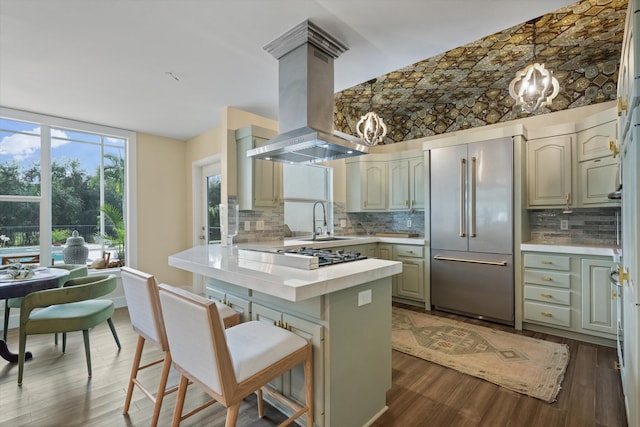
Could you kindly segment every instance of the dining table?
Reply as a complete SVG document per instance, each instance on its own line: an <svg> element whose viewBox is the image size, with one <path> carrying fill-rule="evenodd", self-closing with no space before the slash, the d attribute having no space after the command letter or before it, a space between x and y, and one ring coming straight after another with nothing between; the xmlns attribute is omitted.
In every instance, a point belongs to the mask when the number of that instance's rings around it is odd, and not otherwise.
<svg viewBox="0 0 640 427"><path fill-rule="evenodd" d="M32 292L59 287L58 286L60 279L69 275L69 270L47 267L42 267L34 270L34 275L28 278L16 279L0 276L0 301L11 298L22 297ZM17 363L18 359L18 355L10 351L5 341L0 338L0 357L11 363ZM33 358L31 352L25 352L25 360Z"/></svg>

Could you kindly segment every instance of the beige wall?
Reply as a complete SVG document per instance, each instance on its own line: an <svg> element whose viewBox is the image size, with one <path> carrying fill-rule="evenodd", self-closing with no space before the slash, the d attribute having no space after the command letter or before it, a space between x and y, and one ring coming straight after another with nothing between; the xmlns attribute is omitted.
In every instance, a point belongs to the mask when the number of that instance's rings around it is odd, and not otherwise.
<svg viewBox="0 0 640 427"><path fill-rule="evenodd" d="M146 134L137 133L137 183L136 194L137 198L138 254L138 268L153 273L159 281L175 285L185 285L190 276L185 272L168 266L167 256L182 250L189 245L191 233L187 226L187 209L188 203L184 170L185 146L183 141Z"/></svg>

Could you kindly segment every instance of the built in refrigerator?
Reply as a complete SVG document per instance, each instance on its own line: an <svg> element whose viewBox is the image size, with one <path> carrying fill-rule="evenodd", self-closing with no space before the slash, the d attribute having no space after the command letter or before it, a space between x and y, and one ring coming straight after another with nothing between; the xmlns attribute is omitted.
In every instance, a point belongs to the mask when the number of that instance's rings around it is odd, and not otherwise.
<svg viewBox="0 0 640 427"><path fill-rule="evenodd" d="M431 302L434 308L514 325L513 215L513 138L506 137L484 141L431 149L431 160Z"/></svg>

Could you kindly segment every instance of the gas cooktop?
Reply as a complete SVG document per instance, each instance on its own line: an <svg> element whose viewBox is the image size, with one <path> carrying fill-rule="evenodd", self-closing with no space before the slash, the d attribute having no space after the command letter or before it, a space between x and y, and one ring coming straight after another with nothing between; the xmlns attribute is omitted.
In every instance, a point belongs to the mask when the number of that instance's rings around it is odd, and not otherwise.
<svg viewBox="0 0 640 427"><path fill-rule="evenodd" d="M281 249L277 251L278 253L293 254L309 256L318 258L318 264L320 267L366 259L367 257L358 252L334 251L327 249L319 249L300 247L301 248L289 249Z"/></svg>

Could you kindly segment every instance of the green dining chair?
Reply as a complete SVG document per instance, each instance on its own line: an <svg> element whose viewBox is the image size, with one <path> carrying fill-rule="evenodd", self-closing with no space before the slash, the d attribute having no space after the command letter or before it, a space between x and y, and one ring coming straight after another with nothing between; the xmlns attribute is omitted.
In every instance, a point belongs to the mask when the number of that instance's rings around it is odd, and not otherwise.
<svg viewBox="0 0 640 427"><path fill-rule="evenodd" d="M114 304L111 300L97 299L104 296L116 289L117 284L116 275L101 275L76 278L67 281L64 287L34 292L24 296L20 310L19 353L18 358L18 385L22 384L26 347L26 339L28 335L54 333L63 333L82 330L83 334L88 376L92 377L89 335L89 329L94 327L106 320L119 350L121 346L113 322L111 318L114 312ZM37 307L42 309L34 311Z"/></svg>
<svg viewBox="0 0 640 427"><path fill-rule="evenodd" d="M88 276L88 269L86 265L80 264L59 264L49 266L49 268L55 268L64 269L69 271L69 275L60 278L58 285L58 287L62 287L68 280L80 277ZM3 338L5 342L7 339L7 333L9 324L10 308L20 308L23 297L5 299L4 318ZM55 344L57 345L58 341L58 337L55 333Z"/></svg>

